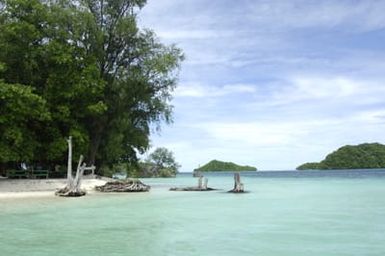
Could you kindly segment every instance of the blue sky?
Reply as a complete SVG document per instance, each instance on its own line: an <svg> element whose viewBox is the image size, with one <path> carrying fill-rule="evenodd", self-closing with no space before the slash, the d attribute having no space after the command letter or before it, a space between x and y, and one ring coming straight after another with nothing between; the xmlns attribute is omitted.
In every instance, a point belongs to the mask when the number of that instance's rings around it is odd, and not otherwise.
<svg viewBox="0 0 385 256"><path fill-rule="evenodd" d="M152 28L165 44L173 43L182 48L186 56L180 71L178 86L174 93L174 124L163 127L161 133L152 135L152 147L166 147L174 152L176 159L182 166L181 171L189 171L213 159L253 165L262 170L290 170L305 162L320 161L329 153L343 145L370 142L385 143L385 17L385 1L350 1L254 0L150 0L140 13L139 20L141 27Z"/></svg>

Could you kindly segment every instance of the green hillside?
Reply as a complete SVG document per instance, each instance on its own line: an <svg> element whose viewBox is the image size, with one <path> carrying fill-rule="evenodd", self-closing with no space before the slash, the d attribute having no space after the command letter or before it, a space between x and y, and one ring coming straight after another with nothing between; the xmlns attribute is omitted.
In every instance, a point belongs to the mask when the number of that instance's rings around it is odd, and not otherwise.
<svg viewBox="0 0 385 256"><path fill-rule="evenodd" d="M230 162L224 162L216 160L213 160L208 163L194 170L195 171L207 172L212 171L257 171L257 168L250 166L244 166L238 165L234 163Z"/></svg>
<svg viewBox="0 0 385 256"><path fill-rule="evenodd" d="M324 160L318 163L306 163L301 165L297 167L297 170L322 169L362 169L381 168L385 168L385 145L377 143L366 143L362 144L353 146L350 145L344 146L326 156Z"/></svg>

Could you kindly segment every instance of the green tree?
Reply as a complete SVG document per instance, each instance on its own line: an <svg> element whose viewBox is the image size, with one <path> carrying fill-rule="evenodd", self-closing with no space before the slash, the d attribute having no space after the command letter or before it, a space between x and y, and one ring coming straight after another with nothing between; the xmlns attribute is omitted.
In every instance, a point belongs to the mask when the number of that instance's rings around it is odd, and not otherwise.
<svg viewBox="0 0 385 256"><path fill-rule="evenodd" d="M4 64L0 74L0 78L10 84L24 84L34 88L34 92L44 99L52 118L34 132L38 135L34 139L43 146L35 153L34 162L46 163L63 160L67 148L65 139L69 134L73 136L75 143L75 153L78 154L87 150L88 135L81 118L85 116L88 110L87 106L91 104L87 100L95 96L94 90L88 90L89 87L97 88L93 79L98 69L92 69L92 65L86 65L84 55L78 48L71 45L71 34L67 32L65 23L75 23L72 12L66 10L55 4L47 5L37 0L8 0L4 2L4 10L0 16L0 49L0 63Z"/></svg>
<svg viewBox="0 0 385 256"><path fill-rule="evenodd" d="M149 156L146 160L145 165L146 168L151 170L154 176L166 177L171 176L175 176L178 172L178 168L179 170L180 166L176 161L174 157L173 152L163 147L162 147L155 149Z"/></svg>
<svg viewBox="0 0 385 256"><path fill-rule="evenodd" d="M69 135L73 136L76 150L88 153L88 162L111 165L118 162L136 162L136 152L145 152L149 146L149 136L152 128L159 129L161 122L172 122L170 100L172 91L176 85L177 70L183 58L182 51L173 45L169 46L161 44L152 31L139 29L136 22L137 14L147 1L141 0L63 0L59 1L19 0L2 0L0 19L0 68L0 79L9 84L19 83L33 87L36 94L43 98L46 102L51 118L40 132L45 135L37 138L49 154L39 154L46 161L59 161L65 157L66 148L64 139Z"/></svg>
<svg viewBox="0 0 385 256"><path fill-rule="evenodd" d="M32 88L30 87L17 84L7 84L0 81L0 132L1 136L0 145L0 163L25 162L29 162L35 158L35 153L42 146L34 139L39 135L35 132L44 125L44 122L50 120L50 116L44 99L34 93Z"/></svg>
<svg viewBox="0 0 385 256"><path fill-rule="evenodd" d="M143 152L148 149L150 131L153 124L158 128L162 121L171 122L171 107L169 103L171 96L170 92L175 88L176 82L175 71L183 57L181 51L174 46L166 46L160 43L153 32L146 30L141 31L136 24L137 11L146 3L142 0L87 0L85 1L77 1L75 8L83 7L90 27L87 32L92 31L89 35L90 40L78 39L77 45L85 45L91 57L96 61L100 80L103 81L104 87L99 96L100 101L98 106L102 106L102 110L95 115L88 118L86 124L90 137L89 160L92 164L97 159L103 159L108 163L113 163L119 161L136 161L136 151Z"/></svg>

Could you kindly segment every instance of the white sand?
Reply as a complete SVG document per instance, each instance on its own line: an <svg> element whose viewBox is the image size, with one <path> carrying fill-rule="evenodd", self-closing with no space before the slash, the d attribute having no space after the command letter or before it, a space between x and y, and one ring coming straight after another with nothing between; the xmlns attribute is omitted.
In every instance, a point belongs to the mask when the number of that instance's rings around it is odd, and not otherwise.
<svg viewBox="0 0 385 256"><path fill-rule="evenodd" d="M0 199L24 198L37 197L54 197L55 192L56 190L64 187L66 183L66 179L0 179ZM95 191L94 189L96 185L97 186L103 185L109 180L106 178L99 179L91 178L84 178L82 181L82 186L80 186L88 192L86 193L91 193Z"/></svg>

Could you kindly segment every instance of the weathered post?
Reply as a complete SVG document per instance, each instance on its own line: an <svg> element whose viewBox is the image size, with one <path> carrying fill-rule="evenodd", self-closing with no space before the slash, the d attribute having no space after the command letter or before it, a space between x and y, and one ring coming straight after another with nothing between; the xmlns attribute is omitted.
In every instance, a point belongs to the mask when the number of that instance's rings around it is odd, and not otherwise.
<svg viewBox="0 0 385 256"><path fill-rule="evenodd" d="M205 190L207 190L208 182L208 178L205 177L204 179L204 183L203 188Z"/></svg>
<svg viewBox="0 0 385 256"><path fill-rule="evenodd" d="M198 180L198 188L201 189L202 189L202 182L203 176L200 176Z"/></svg>
<svg viewBox="0 0 385 256"><path fill-rule="evenodd" d="M228 192L236 193L240 193L244 192L244 186L242 182L241 184L240 178L240 174L238 173L234 173L234 188Z"/></svg>
<svg viewBox="0 0 385 256"><path fill-rule="evenodd" d="M83 156L80 156L75 177L73 177L72 172L72 137L70 136L68 140L67 139L69 149L68 150L68 156L67 177L67 183L65 187L57 191L55 194L59 196L73 197L82 196L86 194L86 192L82 190L81 189L81 182L83 175L85 169L87 168L85 163L83 163Z"/></svg>
<svg viewBox="0 0 385 256"><path fill-rule="evenodd" d="M72 136L69 136L68 140L67 138L68 149L68 153L67 170L67 187L72 187L73 182L72 169Z"/></svg>

